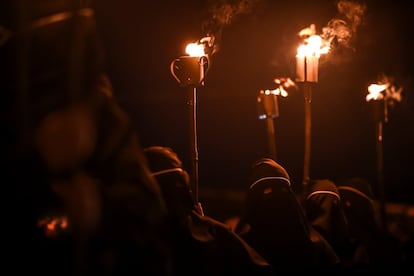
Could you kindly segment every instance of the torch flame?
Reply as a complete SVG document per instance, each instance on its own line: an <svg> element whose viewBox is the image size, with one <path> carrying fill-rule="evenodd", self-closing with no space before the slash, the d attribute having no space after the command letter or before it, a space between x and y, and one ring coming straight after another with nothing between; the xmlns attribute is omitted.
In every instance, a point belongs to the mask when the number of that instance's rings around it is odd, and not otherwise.
<svg viewBox="0 0 414 276"><path fill-rule="evenodd" d="M193 57L199 57L204 56L206 55L204 50L204 46L203 44L193 43L189 43L186 47L185 52L189 55Z"/></svg>
<svg viewBox="0 0 414 276"><path fill-rule="evenodd" d="M269 89L261 90L260 93L262 94L269 95L273 94L274 95L279 95L283 97L287 97L288 95L288 91L286 90L292 88L296 89L298 88L296 83L294 82L289 78L282 77L280 78L275 78L274 81L278 86L276 89Z"/></svg>
<svg viewBox="0 0 414 276"><path fill-rule="evenodd" d="M315 57L319 58L320 55L328 53L330 49L330 42L324 40L321 36L314 34L316 33L314 24L311 24L310 27L304 29L299 32L299 36L304 38L304 43L298 47L297 52L297 57Z"/></svg>
<svg viewBox="0 0 414 276"><path fill-rule="evenodd" d="M328 53L330 49L330 45L325 45L321 37L317 35L313 35L306 39L304 44L300 45L297 50L297 57L309 57L313 56L318 58L321 56L320 55Z"/></svg>
<svg viewBox="0 0 414 276"><path fill-rule="evenodd" d="M402 96L401 96L403 88L393 83L393 79L390 77L385 75L380 77L382 80L375 84L373 84L369 85L368 89L369 93L366 97L366 101L373 100L380 100L385 99L389 105L393 106L396 102L400 102L402 100Z"/></svg>
<svg viewBox="0 0 414 276"><path fill-rule="evenodd" d="M278 86L279 87L274 90L270 90L268 91L276 95L280 95L283 97L287 97L288 95L287 89L293 88L296 89L298 88L297 84L292 80L290 78L286 78L282 77L280 78L275 78L274 81Z"/></svg>
<svg viewBox="0 0 414 276"><path fill-rule="evenodd" d="M382 92L386 90L388 85L386 84L372 84L368 86L368 92L369 92L366 97L366 101L375 100L379 100L384 99L384 95L380 92Z"/></svg>
<svg viewBox="0 0 414 276"><path fill-rule="evenodd" d="M185 51L189 56L193 57L197 57L208 56L208 55L213 53L214 51L214 44L215 38L212 36L207 36L202 38L196 42L187 44Z"/></svg>
<svg viewBox="0 0 414 276"><path fill-rule="evenodd" d="M262 93L266 95L270 95L272 94L276 95L279 95L283 97L287 97L288 95L287 91L282 87L277 88L272 90L267 89L265 90L261 90L261 94Z"/></svg>

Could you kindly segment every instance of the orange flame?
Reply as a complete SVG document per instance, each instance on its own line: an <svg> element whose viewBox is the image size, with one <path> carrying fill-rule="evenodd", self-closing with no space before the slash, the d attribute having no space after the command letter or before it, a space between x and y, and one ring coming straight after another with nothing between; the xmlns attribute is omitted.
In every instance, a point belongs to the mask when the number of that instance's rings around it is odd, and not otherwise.
<svg viewBox="0 0 414 276"><path fill-rule="evenodd" d="M386 84L372 84L368 86L368 92L369 92L366 97L366 101L376 100L380 100L384 99L384 95L381 92L385 91L387 89L388 85Z"/></svg>
<svg viewBox="0 0 414 276"><path fill-rule="evenodd" d="M58 232L61 231L66 230L68 227L68 218L65 216L49 216L38 220L37 225L44 230L45 235L50 238L58 236Z"/></svg>
<svg viewBox="0 0 414 276"><path fill-rule="evenodd" d="M270 89L262 90L259 92L266 95L271 95L271 94L283 96L281 97L287 97L288 95L287 91L282 87L280 87L275 89L271 90Z"/></svg>
<svg viewBox="0 0 414 276"><path fill-rule="evenodd" d="M201 57L206 55L204 50L204 46L203 44L193 43L189 43L186 47L185 52L189 55L193 57Z"/></svg>
<svg viewBox="0 0 414 276"><path fill-rule="evenodd" d="M330 42L325 40L320 36L316 34L315 25L311 23L310 27L301 30L298 35L303 38L304 38L304 42L298 47L297 52L297 57L315 57L319 58L320 55L328 53L330 49Z"/></svg>
<svg viewBox="0 0 414 276"><path fill-rule="evenodd" d="M288 95L288 91L286 90L292 88L296 89L298 88L297 84L289 78L282 77L280 78L275 78L273 81L279 86L275 89L268 89L260 90L260 94L269 95L273 94L274 95L279 95L283 97L287 97Z"/></svg>
<svg viewBox="0 0 414 276"><path fill-rule="evenodd" d="M187 44L185 51L189 56L193 57L197 57L208 56L208 55L213 53L214 51L214 46L215 38L212 36L207 36L202 38L196 42Z"/></svg>

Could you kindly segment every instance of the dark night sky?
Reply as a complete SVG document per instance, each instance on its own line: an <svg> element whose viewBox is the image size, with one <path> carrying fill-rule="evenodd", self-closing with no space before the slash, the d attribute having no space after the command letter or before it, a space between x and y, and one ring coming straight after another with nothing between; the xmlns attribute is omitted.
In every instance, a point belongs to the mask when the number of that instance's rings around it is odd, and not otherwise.
<svg viewBox="0 0 414 276"><path fill-rule="evenodd" d="M351 42L354 51L337 51L332 55L321 58L318 83L312 89L312 120L311 178L330 178L334 180L352 176L363 176L375 182L376 172L375 123L371 117L373 113L365 99L368 85L384 74L395 79L396 84L403 87L402 101L389 111L389 121L384 127L384 174L388 200L414 203L414 179L411 171L414 166L413 124L414 120L413 86L414 66L413 18L408 2L365 1L367 7ZM198 88L198 120L199 180L201 187L245 188L247 173L252 162L267 154L266 123L257 117L256 99L260 90L276 88L272 80L277 77L295 77L295 54L298 43L297 32L314 22L318 31L339 14L334 1L243 1L257 4L247 13L236 14L222 29L222 35L217 42L219 49L211 58L205 86ZM181 157L188 169L190 164L189 108L186 104L188 88L180 87L170 73L170 62L184 54L185 45L206 36L203 26L212 18L211 7L221 1L165 1L149 1L145 3L133 0L102 1L98 2L97 17L107 57L108 71L113 81L115 96L130 115L138 132L143 146L159 144L172 147ZM279 98L279 117L275 119L277 159L289 172L295 185L300 185L303 165L304 123L303 91L289 91L288 98ZM228 4L242 2L228 0Z"/></svg>

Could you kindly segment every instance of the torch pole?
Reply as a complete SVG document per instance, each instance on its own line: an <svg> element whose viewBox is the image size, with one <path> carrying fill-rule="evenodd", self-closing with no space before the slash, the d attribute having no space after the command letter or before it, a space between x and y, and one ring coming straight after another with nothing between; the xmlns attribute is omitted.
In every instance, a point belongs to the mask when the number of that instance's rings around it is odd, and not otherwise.
<svg viewBox="0 0 414 276"><path fill-rule="evenodd" d="M189 131L191 152L190 165L191 169L190 176L190 182L193 192L193 196L195 207L200 214L203 215L203 211L199 199L199 177L198 166L199 158L198 154L197 121L197 86L204 85L204 79L206 71L208 67L208 60L206 56L199 57L197 56L184 56L180 58L173 60L169 67L173 77L177 80L180 85L188 88L187 104L189 108Z"/></svg>
<svg viewBox="0 0 414 276"><path fill-rule="evenodd" d="M267 123L268 144L269 151L270 157L271 158L274 160L276 160L276 151L275 134L274 119L270 116L269 115L266 119Z"/></svg>
<svg viewBox="0 0 414 276"><path fill-rule="evenodd" d="M304 157L303 174L303 178L302 182L304 191L302 192L306 193L310 180L310 168L311 146L311 100L312 102L311 93L311 85L309 82L305 81L303 85L304 93L304 108L305 118L304 133L305 137L304 142Z"/></svg>
<svg viewBox="0 0 414 276"><path fill-rule="evenodd" d="M319 56L297 56L296 59L297 63L296 67L297 79L298 81L302 82L303 86L304 98L304 161L303 166L302 193L305 197L307 192L310 181L310 169L311 147L311 125L312 121L311 114L312 90L312 83L316 83L318 79L318 70Z"/></svg>
<svg viewBox="0 0 414 276"><path fill-rule="evenodd" d="M191 157L191 176L194 195L194 200L196 205L202 213L201 206L199 200L199 179L198 164L199 160L198 151L197 123L197 90L195 86L189 86L189 97L188 104L190 108L189 109L190 117L189 115L190 121L189 127L190 133Z"/></svg>
<svg viewBox="0 0 414 276"><path fill-rule="evenodd" d="M385 198L385 189L383 175L383 148L382 141L383 137L382 134L383 128L383 124L381 121L377 123L376 132L376 140L377 162L377 175L378 195L380 212L380 216L381 222L383 228L386 229L386 221Z"/></svg>
<svg viewBox="0 0 414 276"><path fill-rule="evenodd" d="M384 169L383 146L383 127L384 123L387 119L386 103L383 99L377 102L379 117L377 118L376 131L376 142L377 164L377 184L379 205L380 219L381 224L384 230L388 229L387 228L386 217L386 203L385 192L384 173Z"/></svg>

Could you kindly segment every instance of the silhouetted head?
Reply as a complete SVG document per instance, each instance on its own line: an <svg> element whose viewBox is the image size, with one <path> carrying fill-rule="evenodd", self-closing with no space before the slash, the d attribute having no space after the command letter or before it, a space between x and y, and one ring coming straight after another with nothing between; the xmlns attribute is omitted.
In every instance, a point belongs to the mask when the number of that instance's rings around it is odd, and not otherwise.
<svg viewBox="0 0 414 276"><path fill-rule="evenodd" d="M349 233L348 224L338 189L335 183L328 179L317 179L310 182L307 196L304 203L304 207L307 217L311 224L333 247L337 253L342 254L347 249L349 240Z"/></svg>
<svg viewBox="0 0 414 276"><path fill-rule="evenodd" d="M268 158L262 158L253 163L250 172L245 203L245 212L236 231L242 235L244 239L256 249L264 257L278 269L290 267L293 263L310 264L312 261L313 249L310 237L309 226L306 221L304 212L296 196L291 187L289 174L281 165L272 159Z"/></svg>
<svg viewBox="0 0 414 276"><path fill-rule="evenodd" d="M350 227L351 234L359 239L368 239L373 233L377 233L380 228L379 215L375 199L370 182L363 178L358 177L354 177L342 181L338 183L338 189L343 202L344 207Z"/></svg>
<svg viewBox="0 0 414 276"><path fill-rule="evenodd" d="M283 182L284 181L290 187L290 177L285 168L271 158L262 158L254 162L252 166L249 179L251 186L257 182L265 181L267 177L273 177L274 180L276 177Z"/></svg>
<svg viewBox="0 0 414 276"><path fill-rule="evenodd" d="M186 170L184 170L182 162L176 153L170 147L154 146L143 149L148 162L148 165L153 175L159 184L161 190L169 211L175 215L187 215L194 207L194 205L190 183L189 176Z"/></svg>

